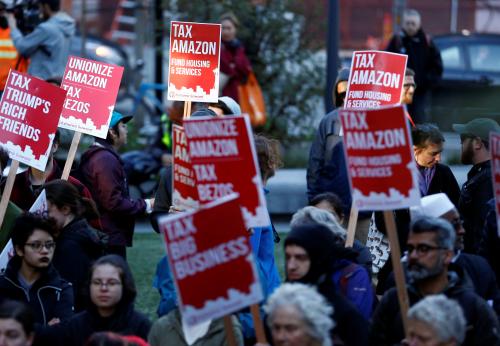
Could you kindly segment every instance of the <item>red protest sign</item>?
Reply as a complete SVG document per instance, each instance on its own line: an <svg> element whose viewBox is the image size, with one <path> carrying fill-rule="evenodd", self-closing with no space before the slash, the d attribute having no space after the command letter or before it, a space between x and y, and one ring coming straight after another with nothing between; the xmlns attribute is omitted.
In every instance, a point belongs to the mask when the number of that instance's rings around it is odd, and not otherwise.
<svg viewBox="0 0 500 346"><path fill-rule="evenodd" d="M240 203L247 228L270 225L260 173L258 166L250 123L247 116L232 116L230 117L197 117L184 120L184 126L189 148L189 155L195 175L199 199L199 202L203 204L236 192L240 194Z"/></svg>
<svg viewBox="0 0 500 346"><path fill-rule="evenodd" d="M170 267L175 281L180 303L180 308L183 319L188 325L194 325L207 320L221 317L232 313L262 300L262 292L254 262L248 232L244 223L238 202L237 196L233 194L214 202L201 207L198 211L187 212L164 217L159 220L159 225L165 241Z"/></svg>
<svg viewBox="0 0 500 346"><path fill-rule="evenodd" d="M389 105L399 104L403 86L407 60L407 55L378 51L354 51L353 56L345 102L345 108L367 108L374 109L382 106Z"/></svg>
<svg viewBox="0 0 500 346"><path fill-rule="evenodd" d="M183 127L174 124L172 129L173 137L172 145L173 157L173 170L172 174L173 186L172 200L174 206L180 210L196 209L198 206L198 192L196 186L194 172L189 158L187 141Z"/></svg>
<svg viewBox="0 0 500 346"><path fill-rule="evenodd" d="M0 110L0 144L9 151L10 158L43 171L46 165L56 130L66 93L63 89L39 79L26 74L11 70L8 77L2 98Z"/></svg>
<svg viewBox="0 0 500 346"><path fill-rule="evenodd" d="M403 107L398 106L373 110L340 110L340 116L344 132L343 140L348 172L350 179L353 202L359 210L389 210L408 207L420 204L420 195L417 178L417 172L411 148L411 138Z"/></svg>
<svg viewBox="0 0 500 346"><path fill-rule="evenodd" d="M70 56L67 63L62 82L61 87L67 91L67 95L59 123L59 127L68 129L102 138L106 138L110 119L116 100L123 73L123 67L104 63L73 56Z"/></svg>
<svg viewBox="0 0 500 346"><path fill-rule="evenodd" d="M170 40L168 90L168 99L172 100L202 102L217 102L218 100L221 25L214 24L185 22L171 21Z"/></svg>
<svg viewBox="0 0 500 346"><path fill-rule="evenodd" d="M500 237L500 133L496 133L492 132L490 135L491 161L492 163L493 190L494 190L496 204L497 222L497 229Z"/></svg>

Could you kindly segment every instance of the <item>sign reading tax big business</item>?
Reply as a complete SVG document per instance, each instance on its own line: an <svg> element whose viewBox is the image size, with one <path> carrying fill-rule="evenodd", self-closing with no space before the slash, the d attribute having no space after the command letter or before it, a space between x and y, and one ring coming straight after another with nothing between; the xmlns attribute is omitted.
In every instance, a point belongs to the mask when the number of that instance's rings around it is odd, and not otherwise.
<svg viewBox="0 0 500 346"><path fill-rule="evenodd" d="M43 171L45 169L61 112L66 93L63 89L27 74L10 70L0 105L0 144L9 152L10 158Z"/></svg>
<svg viewBox="0 0 500 346"><path fill-rule="evenodd" d="M212 24L171 21L169 64L168 91L168 99L171 100L201 102L217 102L218 98L219 84L219 73L221 26L220 24Z"/></svg>

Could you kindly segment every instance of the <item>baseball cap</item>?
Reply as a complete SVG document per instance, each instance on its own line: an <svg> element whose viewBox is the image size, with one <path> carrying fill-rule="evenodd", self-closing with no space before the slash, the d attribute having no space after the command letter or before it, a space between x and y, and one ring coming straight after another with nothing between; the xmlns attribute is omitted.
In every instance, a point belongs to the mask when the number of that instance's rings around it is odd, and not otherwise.
<svg viewBox="0 0 500 346"><path fill-rule="evenodd" d="M218 98L219 104L221 104L227 108L230 112L230 113L226 115L241 115L241 109L237 102L233 99L227 96L223 96ZM226 114L226 113L227 112L223 113Z"/></svg>
<svg viewBox="0 0 500 346"><path fill-rule="evenodd" d="M461 135L467 135L481 138L484 141L488 142L489 140L490 132L500 132L500 126L495 120L487 118L477 118L465 124L453 124L452 126L453 130Z"/></svg>
<svg viewBox="0 0 500 346"><path fill-rule="evenodd" d="M410 208L410 214L412 219L418 217L430 216L438 218L450 211L456 208L454 204L453 204L445 193L439 193L426 196L421 198L421 202L420 206L415 206Z"/></svg>
<svg viewBox="0 0 500 346"><path fill-rule="evenodd" d="M126 116L116 111L113 111L109 127L113 127L115 126L121 121L124 123L126 123L132 119L133 117L132 115L128 115Z"/></svg>

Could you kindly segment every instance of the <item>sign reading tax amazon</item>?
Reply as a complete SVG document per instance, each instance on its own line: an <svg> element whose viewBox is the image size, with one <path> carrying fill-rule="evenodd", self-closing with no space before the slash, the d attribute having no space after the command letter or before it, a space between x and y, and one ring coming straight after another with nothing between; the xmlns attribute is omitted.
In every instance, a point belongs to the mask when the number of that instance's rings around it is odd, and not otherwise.
<svg viewBox="0 0 500 346"><path fill-rule="evenodd" d="M0 143L9 153L10 158L43 171L45 169L61 112L66 93L63 89L27 74L10 70L0 105Z"/></svg>
<svg viewBox="0 0 500 346"><path fill-rule="evenodd" d="M110 119L116 100L123 72L123 67L104 63L73 56L69 56L61 87L67 91L67 95L61 116L59 125L60 127L102 138L106 138Z"/></svg>
<svg viewBox="0 0 500 346"><path fill-rule="evenodd" d="M218 98L219 84L219 71L221 28L221 24L215 24L184 22L172 21L170 31L169 73L168 82L168 99L171 100L201 102L217 102Z"/></svg>
<svg viewBox="0 0 500 346"><path fill-rule="evenodd" d="M495 207L497 215L497 230L500 237L500 133L496 133L492 132L490 135L490 144L491 154L492 170L493 186L493 190L495 198Z"/></svg>

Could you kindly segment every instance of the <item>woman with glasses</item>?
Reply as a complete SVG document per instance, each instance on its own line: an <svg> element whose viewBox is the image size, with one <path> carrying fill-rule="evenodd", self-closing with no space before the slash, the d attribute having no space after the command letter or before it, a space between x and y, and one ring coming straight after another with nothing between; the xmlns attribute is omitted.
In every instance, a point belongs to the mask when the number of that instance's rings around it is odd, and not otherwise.
<svg viewBox="0 0 500 346"><path fill-rule="evenodd" d="M135 310L133 305L136 295L135 283L130 270L124 259L117 255L108 255L98 259L91 267L88 290L89 304L87 309L77 314L65 324L45 329L41 335L43 344L58 345L83 345L94 332L108 331L123 335L134 335L146 340L151 324L148 318Z"/></svg>
<svg viewBox="0 0 500 346"><path fill-rule="evenodd" d="M4 273L0 274L0 300L9 299L27 303L33 310L36 322L45 325L52 325L70 318L73 314L73 290L70 284L62 278L52 264L52 260L55 248L54 233L54 227L50 222L41 217L30 214L24 214L16 219L12 232L12 240L15 251L15 256L11 258Z"/></svg>

